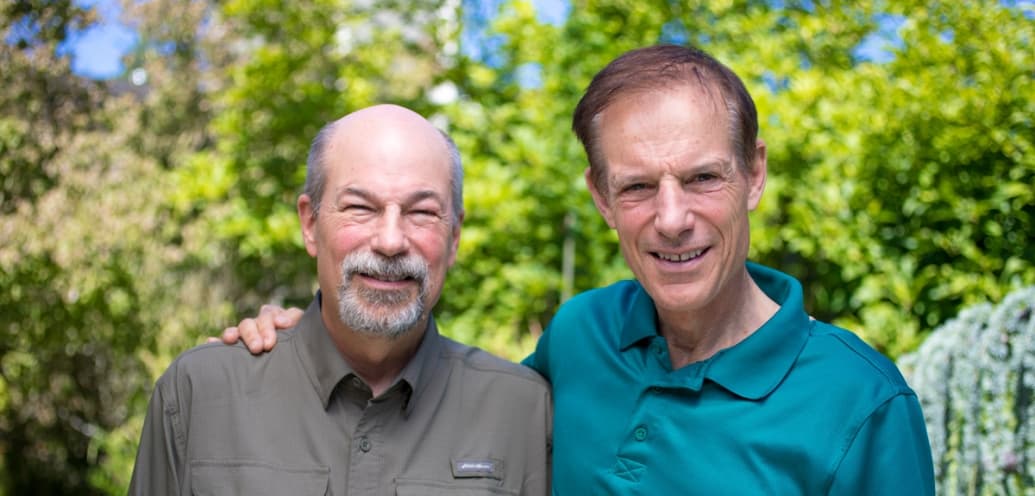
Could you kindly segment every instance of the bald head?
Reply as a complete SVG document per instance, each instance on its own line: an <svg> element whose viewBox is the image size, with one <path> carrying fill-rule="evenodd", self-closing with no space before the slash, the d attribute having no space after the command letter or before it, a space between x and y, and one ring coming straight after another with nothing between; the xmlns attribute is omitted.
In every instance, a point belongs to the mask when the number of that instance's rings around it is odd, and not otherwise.
<svg viewBox="0 0 1035 496"><path fill-rule="evenodd" d="M304 192L313 202L312 214L314 219L319 213L326 182L326 168L329 156L348 161L350 156L362 155L375 162L379 159L389 160L401 150L419 149L433 157L446 160L450 168L450 181L452 216L454 224L460 221L463 212L462 191L463 172L460 156L455 144L445 133L436 128L423 117L409 109L397 105L383 104L358 110L324 126L312 142L307 162L307 172Z"/></svg>

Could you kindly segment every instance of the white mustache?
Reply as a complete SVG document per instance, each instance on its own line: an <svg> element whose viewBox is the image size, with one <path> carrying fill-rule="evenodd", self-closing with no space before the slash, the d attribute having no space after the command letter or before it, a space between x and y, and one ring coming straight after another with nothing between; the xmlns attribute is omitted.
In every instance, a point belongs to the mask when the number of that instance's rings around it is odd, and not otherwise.
<svg viewBox="0 0 1035 496"><path fill-rule="evenodd" d="M357 273L367 275L384 280L396 281L406 279L415 279L423 288L428 272L428 264L418 256L413 255L389 258L366 251L351 254L345 257L341 264L342 272L350 278Z"/></svg>

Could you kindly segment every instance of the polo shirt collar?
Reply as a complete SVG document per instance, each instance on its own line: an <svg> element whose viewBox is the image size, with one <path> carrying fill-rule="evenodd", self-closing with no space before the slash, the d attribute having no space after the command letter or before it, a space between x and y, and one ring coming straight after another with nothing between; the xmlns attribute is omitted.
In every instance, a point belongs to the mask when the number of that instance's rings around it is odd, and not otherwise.
<svg viewBox="0 0 1035 496"><path fill-rule="evenodd" d="M780 308L767 322L744 340L730 348L721 351L706 361L707 365L705 377L739 396L754 400L763 398L772 392L788 374L807 342L810 326L810 318L804 309L802 290L799 282L791 276L770 268L747 262L748 271L755 282Z"/></svg>
<svg viewBox="0 0 1035 496"><path fill-rule="evenodd" d="M659 335L656 309L652 299L637 280L636 284L637 288L630 300L628 309L621 333L620 348L623 352L642 341Z"/></svg>
<svg viewBox="0 0 1035 496"><path fill-rule="evenodd" d="M325 409L329 406L332 394L341 381L355 372L343 358L323 322L321 312L321 292L317 291L316 296L297 325L298 335L303 345L297 348L302 365L307 371ZM407 414L412 410L416 398L430 380L436 369L436 359L439 354L441 338L433 319L429 316L428 326L414 356L401 372L395 383L390 389L406 386L410 391L404 391L407 397L404 401L404 410Z"/></svg>
<svg viewBox="0 0 1035 496"><path fill-rule="evenodd" d="M787 274L747 261L747 270L755 282L780 308L763 326L735 346L721 351L707 360L686 366L703 368L703 377L744 398L757 400L766 396L774 390L790 370L807 341L810 319L804 309L802 290L797 280ZM620 340L620 349L624 351L659 335L656 311L652 299L638 282L637 290L630 301Z"/></svg>

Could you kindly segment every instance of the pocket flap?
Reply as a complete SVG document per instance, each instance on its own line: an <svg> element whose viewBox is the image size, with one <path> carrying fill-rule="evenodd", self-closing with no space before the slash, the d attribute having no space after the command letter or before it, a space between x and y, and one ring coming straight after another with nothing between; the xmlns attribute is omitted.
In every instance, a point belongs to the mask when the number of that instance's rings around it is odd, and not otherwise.
<svg viewBox="0 0 1035 496"><path fill-rule="evenodd" d="M198 460L191 463L191 486L193 494L199 496L278 495L322 496L328 492L329 478L329 468L318 466L289 467L254 461L230 460Z"/></svg>

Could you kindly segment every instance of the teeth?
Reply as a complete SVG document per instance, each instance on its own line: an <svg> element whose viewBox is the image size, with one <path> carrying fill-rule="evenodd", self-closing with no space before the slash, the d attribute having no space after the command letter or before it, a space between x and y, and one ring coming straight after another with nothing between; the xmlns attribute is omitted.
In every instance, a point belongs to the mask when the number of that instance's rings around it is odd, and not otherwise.
<svg viewBox="0 0 1035 496"><path fill-rule="evenodd" d="M700 249L695 251L679 254L674 254L658 253L657 256L663 260L675 262L681 262L689 260L700 256L704 249Z"/></svg>

